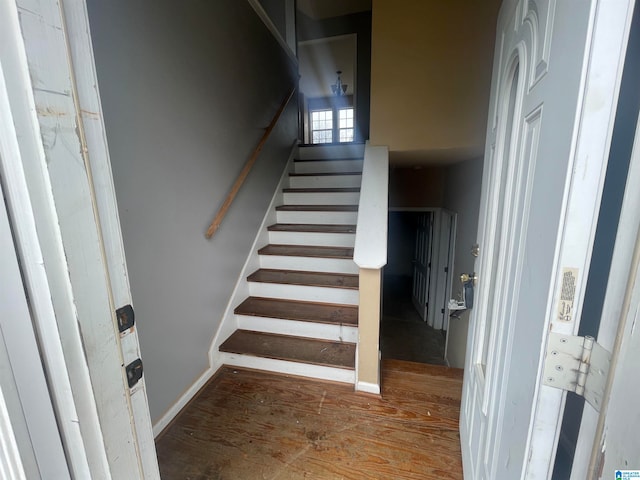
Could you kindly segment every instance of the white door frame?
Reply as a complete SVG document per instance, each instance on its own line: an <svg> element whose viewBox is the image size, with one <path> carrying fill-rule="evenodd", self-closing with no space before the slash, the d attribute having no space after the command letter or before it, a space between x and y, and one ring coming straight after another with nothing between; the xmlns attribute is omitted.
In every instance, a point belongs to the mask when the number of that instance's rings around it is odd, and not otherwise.
<svg viewBox="0 0 640 480"><path fill-rule="evenodd" d="M639 448L637 435L621 437L629 432L628 427L637 429L638 425L629 425L628 413L637 407L638 383L622 377L617 377L628 343L632 338L634 317L640 309L640 299L638 295L640 281L638 277L640 238L640 190L638 186L640 182L640 121L638 121L619 222L598 335L597 342L612 354L609 378L600 414L590 404L585 403L571 474L571 480L580 480L595 477L603 466L603 475L608 475L616 468L625 469L624 462L614 463L612 459L618 460ZM607 443L603 446L605 434L604 425L612 415L619 423L616 428L608 428ZM611 408L610 402L631 399L633 403ZM623 388L624 392L613 392L614 384L616 389ZM627 468L637 468L636 464ZM638 378L637 369L634 378ZM606 446L606 455L602 454Z"/></svg>
<svg viewBox="0 0 640 480"><path fill-rule="evenodd" d="M43 1L16 0L2 3L0 18L0 52L5 70L10 108L0 110L11 114L17 133L19 154L3 158L3 169L13 174L6 200L16 222L17 239L30 300L43 305L36 319L46 368L52 382L49 386L68 449L69 464L77 478L90 478L88 472L81 470L83 461L93 478L159 478L143 377L130 391L123 366L139 356L136 328L119 333L114 309L131 302L93 58L85 0ZM52 311L46 311L46 300L52 304ZM29 216L36 228L29 229Z"/></svg>
<svg viewBox="0 0 640 480"><path fill-rule="evenodd" d="M575 335L578 331L598 219L600 201L605 178L626 49L633 10L633 1L619 1L601 0L594 5L593 26L591 44L586 53L588 61L583 83L582 104L578 119L570 169L581 174L568 177L567 193L564 206L562 241L555 264L555 281L553 298L549 299L548 319L545 331ZM524 472L525 478L551 478L562 421L566 392L542 384L542 371L546 348L546 338L541 347L538 383L529 437L529 459ZM570 321L558 320L563 275L566 268L578 268L579 278L574 301L574 312ZM589 237L585 239L584 230L589 230ZM590 219L583 212L591 212ZM591 107L597 103L598 109Z"/></svg>
<svg viewBox="0 0 640 480"><path fill-rule="evenodd" d="M12 479L17 477L71 479L71 473L88 475L83 443L78 441L77 428L73 429L68 419L69 409L74 407L73 398L60 388L59 376L50 379L48 384L43 363L40 357L37 335L34 327L48 323L38 316L42 313L37 299L29 301L24 289L28 283L21 272L21 260L14 241L18 228L11 224L5 202L4 187L0 185L0 276L2 283L0 294L0 417L4 425L0 430L0 452L14 452L13 457L0 462L0 478ZM6 158L7 151L5 122L0 121L0 158ZM69 452L71 459L67 462L63 445L63 438L78 448L77 452ZM70 400L72 404L60 406L59 402ZM42 347L46 357L47 348L55 340ZM54 394L49 394L49 388L58 389ZM7 177L0 175L5 185ZM48 363L53 363L49 357Z"/></svg>

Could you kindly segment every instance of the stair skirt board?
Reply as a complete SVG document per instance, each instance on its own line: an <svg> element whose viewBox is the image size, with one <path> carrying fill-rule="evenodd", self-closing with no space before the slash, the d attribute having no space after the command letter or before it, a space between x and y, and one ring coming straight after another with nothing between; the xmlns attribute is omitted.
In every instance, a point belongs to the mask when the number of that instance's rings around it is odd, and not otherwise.
<svg viewBox="0 0 640 480"><path fill-rule="evenodd" d="M236 314L236 318L238 322L238 329L292 336L296 336L306 338L327 340L339 342L356 343L358 340L358 330L356 326L336 325L306 321L287 320L276 318L270 318Z"/></svg>
<svg viewBox="0 0 640 480"><path fill-rule="evenodd" d="M245 355L224 352L220 352L220 358L223 364L231 366L298 376L355 385L355 371L341 368L331 367L288 361Z"/></svg>
<svg viewBox="0 0 640 480"><path fill-rule="evenodd" d="M358 290L347 289L331 287L324 287L275 283L266 283L249 281L249 289L251 296L260 297L323 303L333 303L349 305L359 305L359 294Z"/></svg>
<svg viewBox="0 0 640 480"><path fill-rule="evenodd" d="M269 242L273 244L298 245L327 246L354 247L355 243L355 234L347 233L334 233L312 232L288 231L269 231Z"/></svg>
<svg viewBox="0 0 640 480"><path fill-rule="evenodd" d="M330 175L300 175L290 174L290 188L339 188L360 187L361 183L361 174L357 173L350 174Z"/></svg>
<svg viewBox="0 0 640 480"><path fill-rule="evenodd" d="M294 169L295 173L327 173L350 172L361 172L363 168L363 159L336 159L334 160L328 159L326 160L294 160Z"/></svg>
<svg viewBox="0 0 640 480"><path fill-rule="evenodd" d="M347 259L324 258L270 255L260 255L260 266L267 269L298 270L312 271L328 273L359 274L359 268L353 260Z"/></svg>

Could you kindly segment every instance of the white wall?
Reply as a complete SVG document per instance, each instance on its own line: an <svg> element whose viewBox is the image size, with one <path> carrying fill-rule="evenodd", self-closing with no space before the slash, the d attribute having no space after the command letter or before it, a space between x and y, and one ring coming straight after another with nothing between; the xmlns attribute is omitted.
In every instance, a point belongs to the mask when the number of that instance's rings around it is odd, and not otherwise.
<svg viewBox="0 0 640 480"><path fill-rule="evenodd" d="M447 168L444 201L444 207L457 213L456 241L455 245L452 296L457 299L462 286L459 280L461 273L473 273L475 259L471 254L471 248L477 242L478 220L482 177L483 159L479 158L455 164ZM459 318L451 318L449 324L447 356L450 366L458 368L464 368L469 320L469 312L465 311Z"/></svg>
<svg viewBox="0 0 640 480"><path fill-rule="evenodd" d="M207 352L235 283L280 176L297 133L297 115L295 101L288 108L214 239L205 240L204 231L297 75L293 64L246 1L180 2L166 0L110 1L88 0L88 5L100 88L144 366L152 420L157 420L208 366Z"/></svg>

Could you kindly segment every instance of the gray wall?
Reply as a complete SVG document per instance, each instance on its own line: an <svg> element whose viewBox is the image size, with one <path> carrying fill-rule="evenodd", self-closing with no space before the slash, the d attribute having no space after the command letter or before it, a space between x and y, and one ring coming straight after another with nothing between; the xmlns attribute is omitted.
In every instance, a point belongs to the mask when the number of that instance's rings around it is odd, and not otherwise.
<svg viewBox="0 0 640 480"><path fill-rule="evenodd" d="M297 132L297 106L292 101L215 237L211 240L204 239L204 231L294 80L297 70L246 1L228 0L179 2L166 0L108 1L89 0L88 4L99 82L145 372L152 418L154 422L186 391L208 366L208 349L286 161Z"/></svg>
<svg viewBox="0 0 640 480"><path fill-rule="evenodd" d="M454 257L454 270L452 296L456 299L461 289L460 277L461 273L470 273L474 271L474 258L471 254L471 246L477 242L478 218L481 193L483 159L479 158L455 164L447 168L444 201L444 207L457 213L456 239ZM448 337L447 359L452 367L460 368L464 367L469 319L468 311L466 311L458 318L451 318Z"/></svg>

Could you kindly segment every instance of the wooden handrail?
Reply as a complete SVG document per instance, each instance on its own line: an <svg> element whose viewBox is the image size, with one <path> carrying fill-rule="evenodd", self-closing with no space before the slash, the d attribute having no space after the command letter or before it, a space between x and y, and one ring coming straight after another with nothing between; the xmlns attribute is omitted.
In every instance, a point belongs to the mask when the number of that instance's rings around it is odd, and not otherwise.
<svg viewBox="0 0 640 480"><path fill-rule="evenodd" d="M205 233L206 238L210 239L219 227L233 201L253 166L282 113L295 93L296 87L294 86L289 93L278 109L248 161L245 164L237 178L225 200Z"/></svg>

